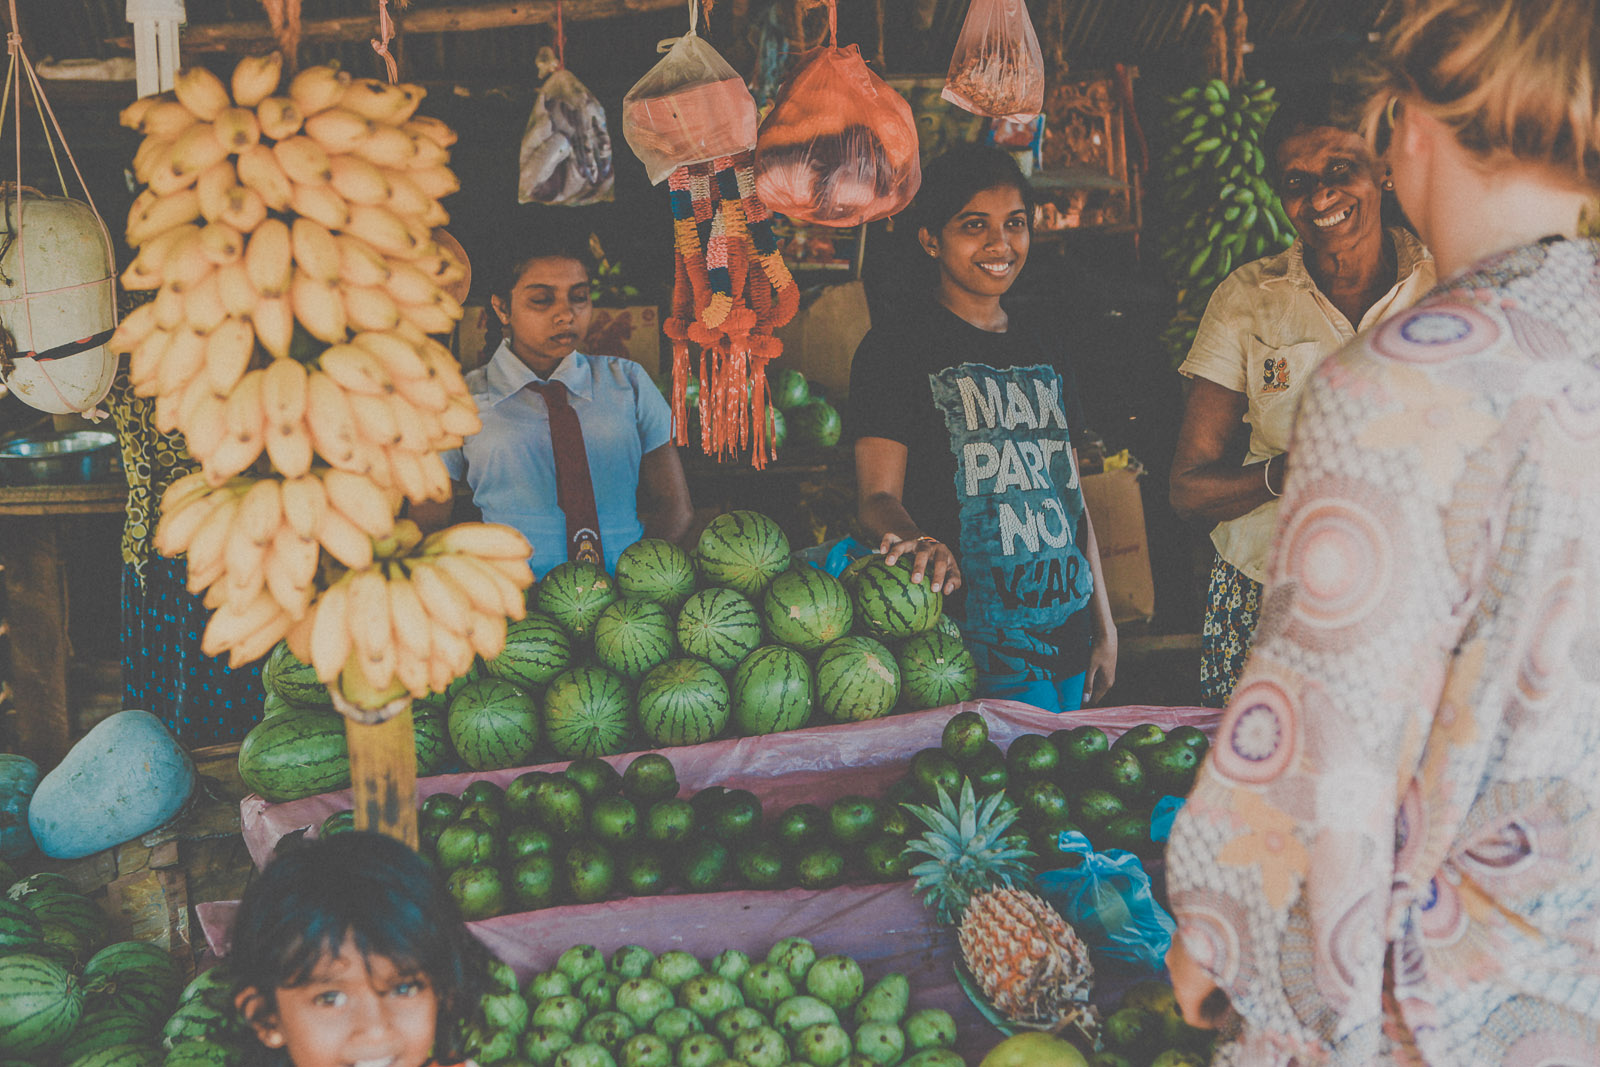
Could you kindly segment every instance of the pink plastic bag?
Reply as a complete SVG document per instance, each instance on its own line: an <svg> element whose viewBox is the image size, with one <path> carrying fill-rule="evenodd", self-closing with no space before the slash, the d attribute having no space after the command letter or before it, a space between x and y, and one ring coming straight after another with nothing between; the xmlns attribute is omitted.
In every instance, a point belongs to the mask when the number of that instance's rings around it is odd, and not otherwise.
<svg viewBox="0 0 1600 1067"><path fill-rule="evenodd" d="M1041 49L1023 0L973 0L956 44L942 97L960 107L979 115L1025 121L1039 115L1044 103L1044 69Z"/></svg>
<svg viewBox="0 0 1600 1067"><path fill-rule="evenodd" d="M774 108L761 125L756 158L756 192L767 207L796 221L843 228L886 217L908 205L919 187L921 175L915 122L908 102L867 67L856 46L819 48L781 87Z"/></svg>
<svg viewBox="0 0 1600 1067"><path fill-rule="evenodd" d="M644 165L652 184L658 184L681 166L713 160L751 149L756 144L757 114L754 99L740 76L712 46L697 35L698 4L690 0L690 31L670 44L665 56L628 91L623 100L623 135Z"/></svg>

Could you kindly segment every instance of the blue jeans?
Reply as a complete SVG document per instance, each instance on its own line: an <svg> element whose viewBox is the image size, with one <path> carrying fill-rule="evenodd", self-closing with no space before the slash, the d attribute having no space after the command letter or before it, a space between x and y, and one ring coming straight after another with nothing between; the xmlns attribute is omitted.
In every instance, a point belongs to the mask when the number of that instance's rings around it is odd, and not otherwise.
<svg viewBox="0 0 1600 1067"><path fill-rule="evenodd" d="M979 675L977 691L979 697L1013 700L1032 705L1057 714L1079 710L1083 703L1086 672L1081 672L1070 677L1062 678L1023 679L1013 675Z"/></svg>

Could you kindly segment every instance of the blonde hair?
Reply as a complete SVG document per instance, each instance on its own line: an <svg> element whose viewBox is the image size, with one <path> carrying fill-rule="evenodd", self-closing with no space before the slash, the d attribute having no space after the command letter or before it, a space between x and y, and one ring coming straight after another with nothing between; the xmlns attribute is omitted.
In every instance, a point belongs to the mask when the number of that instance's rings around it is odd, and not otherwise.
<svg viewBox="0 0 1600 1067"><path fill-rule="evenodd" d="M1454 130L1460 143L1490 163L1513 160L1550 166L1589 188L1600 189L1600 13L1594 0L1407 0L1403 15L1386 38L1380 94L1375 98L1372 115L1383 110L1388 94L1404 95L1408 106L1419 106Z"/></svg>

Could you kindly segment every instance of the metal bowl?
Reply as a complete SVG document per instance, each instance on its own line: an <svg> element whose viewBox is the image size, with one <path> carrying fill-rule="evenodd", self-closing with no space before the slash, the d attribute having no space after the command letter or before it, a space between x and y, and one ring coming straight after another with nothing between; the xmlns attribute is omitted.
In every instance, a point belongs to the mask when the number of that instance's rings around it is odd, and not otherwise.
<svg viewBox="0 0 1600 1067"><path fill-rule="evenodd" d="M62 434L43 434L20 437L0 444L0 482L9 485L58 485L81 484L107 480L115 473L120 458L115 434L98 431L76 431Z"/></svg>

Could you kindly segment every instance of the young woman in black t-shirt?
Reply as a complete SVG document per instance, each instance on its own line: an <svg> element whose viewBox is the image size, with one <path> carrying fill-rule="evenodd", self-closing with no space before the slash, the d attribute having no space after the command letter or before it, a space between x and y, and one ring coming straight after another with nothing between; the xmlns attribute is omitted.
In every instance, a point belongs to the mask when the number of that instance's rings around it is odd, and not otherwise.
<svg viewBox="0 0 1600 1067"><path fill-rule="evenodd" d="M938 271L925 301L910 313L879 324L864 338L852 364L851 424L857 435L858 519L890 562L911 553L914 579L959 596L948 602L979 664L979 695L1015 699L1060 712L1099 700L1115 678L1116 639L1089 516L1083 507L1071 437L1082 421L1070 368L1061 361L1059 340L1010 317L1000 302L1026 263L1031 237L1032 192L1013 160L999 150L966 145L929 162L916 200L903 218Z"/></svg>

